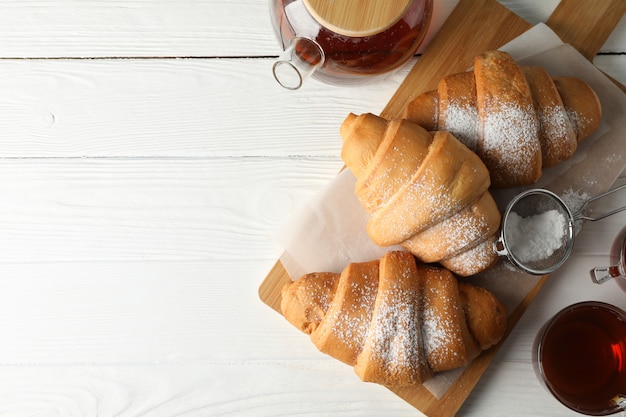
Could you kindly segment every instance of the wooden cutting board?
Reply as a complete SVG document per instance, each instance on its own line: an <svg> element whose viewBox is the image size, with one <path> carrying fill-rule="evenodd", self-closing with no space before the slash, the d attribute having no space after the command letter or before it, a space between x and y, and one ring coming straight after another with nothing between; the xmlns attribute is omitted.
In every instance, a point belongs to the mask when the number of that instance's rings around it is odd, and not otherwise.
<svg viewBox="0 0 626 417"><path fill-rule="evenodd" d="M444 75L463 71L470 67L474 56L486 50L498 48L531 28L530 24L494 0L461 0L381 113L384 118L400 118L405 107L415 96L423 92L435 89L437 83ZM626 11L626 0L562 0L546 23L567 43L579 50L586 58L593 59ZM498 346L485 352L470 364L461 376L441 398L437 398L422 386L392 390L399 396L429 417L450 417L455 415L482 375L496 353ZM262 301L280 313L281 288L291 279L278 260L259 288L259 295ZM516 324L547 278L543 277L510 315L505 339ZM625 93L626 88L615 82Z"/></svg>

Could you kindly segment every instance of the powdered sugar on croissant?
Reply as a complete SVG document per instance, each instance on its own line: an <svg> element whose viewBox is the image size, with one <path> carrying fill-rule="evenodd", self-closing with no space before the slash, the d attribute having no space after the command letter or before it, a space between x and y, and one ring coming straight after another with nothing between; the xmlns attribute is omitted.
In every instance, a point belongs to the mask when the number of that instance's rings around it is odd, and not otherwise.
<svg viewBox="0 0 626 417"><path fill-rule="evenodd" d="M421 127L405 120L388 121L372 114L355 115L351 113L340 127L343 141L342 159L357 178L354 192L370 215L367 225L367 232L374 242L381 246L401 245L421 260L428 263L439 262L461 276L473 275L492 266L498 258L493 248L500 222L500 214L494 201L488 190L490 183L489 173L480 158L449 133L437 131L433 136Z"/></svg>
<svg viewBox="0 0 626 417"><path fill-rule="evenodd" d="M417 263L412 255L406 252L392 251L379 260L350 264L340 274L324 273L312 273L286 285L282 291L281 310L286 319L309 336L319 350L352 366L362 380L390 386L399 386L422 383L437 372L448 370L467 365L483 350L487 349L501 340L506 328L507 310L488 290L460 282L446 269Z"/></svg>
<svg viewBox="0 0 626 417"><path fill-rule="evenodd" d="M480 156L489 170L493 188L504 188L533 184L541 177L542 168L553 166L571 158L577 148L577 144L598 128L601 117L601 107L597 95L585 82L573 77L551 77L543 68L519 66L507 52L489 51L475 57L473 71L449 75L441 79L436 90L419 95L408 106L405 117L429 130L442 130L450 132Z"/></svg>

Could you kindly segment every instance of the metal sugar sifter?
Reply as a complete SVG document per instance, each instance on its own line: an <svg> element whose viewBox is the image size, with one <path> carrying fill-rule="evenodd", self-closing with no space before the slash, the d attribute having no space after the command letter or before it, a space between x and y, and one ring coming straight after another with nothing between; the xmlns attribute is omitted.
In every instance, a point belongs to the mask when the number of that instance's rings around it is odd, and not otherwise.
<svg viewBox="0 0 626 417"><path fill-rule="evenodd" d="M575 233L575 221L584 220L596 221L607 217L626 209L624 206L597 216L588 216L583 213L589 204L616 191L626 188L625 184L620 186L585 201L577 211L572 212L565 202L556 194L546 189L531 189L518 194L508 205L503 215L500 238L494 244L496 253L500 256L506 256L519 270L535 275L544 275L556 271L568 258L573 248Z"/></svg>

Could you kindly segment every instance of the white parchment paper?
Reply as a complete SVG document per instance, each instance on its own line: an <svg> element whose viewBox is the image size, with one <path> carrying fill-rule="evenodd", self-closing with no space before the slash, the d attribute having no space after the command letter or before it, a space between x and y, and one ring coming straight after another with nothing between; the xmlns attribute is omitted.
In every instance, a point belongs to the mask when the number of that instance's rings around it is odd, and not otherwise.
<svg viewBox="0 0 626 417"><path fill-rule="evenodd" d="M555 167L545 170L540 181L531 187L547 188L562 196L568 204L575 206L586 199L609 189L626 165L626 95L595 67L572 47L565 44L544 24L539 24L500 49L508 52L522 65L543 67L553 76L575 76L587 82L598 94L603 110L603 120L598 130L580 144L573 158ZM381 248L371 241L364 230L368 216L354 194L355 177L347 169L342 172L288 221L275 237L285 250L281 260L288 274L294 279L306 273L323 271L340 272L349 262L359 262L379 258L388 250L397 248ZM510 314L535 286L539 278L518 272L503 258L495 267L487 272L471 278L471 282L489 289L508 307ZM437 375L424 384L436 397L440 398L461 374L461 369ZM501 209L523 188L492 191Z"/></svg>

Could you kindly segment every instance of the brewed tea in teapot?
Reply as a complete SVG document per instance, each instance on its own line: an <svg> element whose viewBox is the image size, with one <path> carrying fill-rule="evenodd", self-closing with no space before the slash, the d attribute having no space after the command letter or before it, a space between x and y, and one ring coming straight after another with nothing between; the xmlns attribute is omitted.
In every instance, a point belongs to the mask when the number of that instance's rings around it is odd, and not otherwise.
<svg viewBox="0 0 626 417"><path fill-rule="evenodd" d="M400 66L413 56L423 40L428 28L432 12L432 0L270 0L272 22L276 35L285 51L273 65L275 79L285 88L298 89L309 76L331 84L352 84L370 80L374 76L390 72Z"/></svg>

